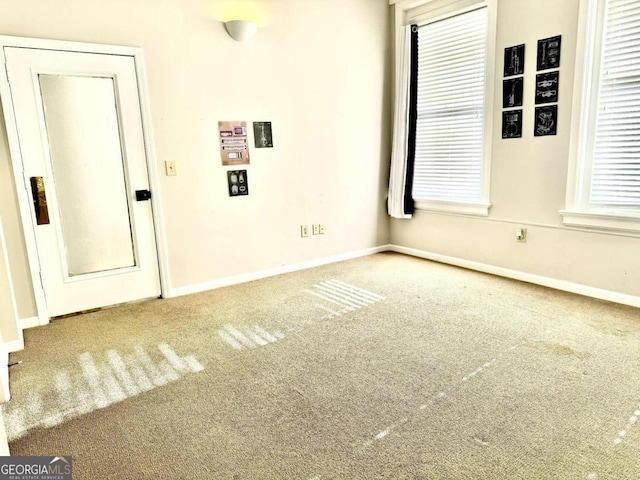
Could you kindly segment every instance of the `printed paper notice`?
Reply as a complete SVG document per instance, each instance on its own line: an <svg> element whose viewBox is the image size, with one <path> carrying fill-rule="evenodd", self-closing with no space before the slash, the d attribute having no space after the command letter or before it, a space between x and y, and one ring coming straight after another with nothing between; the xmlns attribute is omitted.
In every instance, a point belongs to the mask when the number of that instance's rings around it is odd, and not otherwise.
<svg viewBox="0 0 640 480"><path fill-rule="evenodd" d="M249 164L249 152L246 126L246 122L219 122L220 147L221 151L222 165L232 165Z"/></svg>

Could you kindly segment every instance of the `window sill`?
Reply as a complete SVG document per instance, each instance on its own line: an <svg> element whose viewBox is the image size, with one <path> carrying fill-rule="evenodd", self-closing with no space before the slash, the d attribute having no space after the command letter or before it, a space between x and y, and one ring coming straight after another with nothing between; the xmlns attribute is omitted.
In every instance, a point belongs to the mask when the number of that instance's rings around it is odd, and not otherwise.
<svg viewBox="0 0 640 480"><path fill-rule="evenodd" d="M413 201L415 209L421 211L428 211L466 215L483 216L488 216L491 204L484 204L452 202L444 202L428 200L421 200L417 199Z"/></svg>
<svg viewBox="0 0 640 480"><path fill-rule="evenodd" d="M640 213L632 214L596 212L582 212L576 211L562 210L558 212L563 216L563 224L570 226L574 226L605 230L633 232L640 233Z"/></svg>

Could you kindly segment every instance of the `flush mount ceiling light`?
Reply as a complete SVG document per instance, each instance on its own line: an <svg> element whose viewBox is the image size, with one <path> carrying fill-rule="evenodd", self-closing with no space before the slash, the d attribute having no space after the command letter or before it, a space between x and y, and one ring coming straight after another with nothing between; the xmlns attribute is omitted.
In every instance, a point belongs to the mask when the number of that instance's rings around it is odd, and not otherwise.
<svg viewBox="0 0 640 480"><path fill-rule="evenodd" d="M241 42L245 42L249 41L254 38L257 32L257 25L252 22L244 20L236 20L232 21L224 22L226 30L231 37L235 40Z"/></svg>

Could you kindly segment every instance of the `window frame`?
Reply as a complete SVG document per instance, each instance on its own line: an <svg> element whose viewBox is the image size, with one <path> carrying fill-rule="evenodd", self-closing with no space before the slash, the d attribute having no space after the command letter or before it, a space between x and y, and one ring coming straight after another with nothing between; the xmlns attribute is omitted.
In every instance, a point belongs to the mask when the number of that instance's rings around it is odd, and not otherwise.
<svg viewBox="0 0 640 480"><path fill-rule="evenodd" d="M606 0L581 0L578 21L578 27L570 141L565 208L559 211L564 225L574 227L632 232L640 232L640 209L636 207L594 205L590 202L593 159L592 154L598 96L600 67L602 55L602 44L605 16L604 8Z"/></svg>
<svg viewBox="0 0 640 480"><path fill-rule="evenodd" d="M390 4L395 5L395 30L397 36L404 25L411 24L424 25L469 12L481 8L487 8L487 28L485 78L483 118L483 148L481 190L479 202L465 203L454 201L439 201L414 198L414 205L416 210L468 215L488 216L491 205L490 200L490 189L493 125L493 115L495 84L497 5L497 0L404 0L398 1L390 0Z"/></svg>

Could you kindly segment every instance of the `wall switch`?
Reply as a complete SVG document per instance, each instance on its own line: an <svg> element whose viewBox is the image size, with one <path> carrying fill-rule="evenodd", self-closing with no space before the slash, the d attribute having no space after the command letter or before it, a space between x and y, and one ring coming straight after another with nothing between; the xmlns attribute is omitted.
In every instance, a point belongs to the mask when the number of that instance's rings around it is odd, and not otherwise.
<svg viewBox="0 0 640 480"><path fill-rule="evenodd" d="M516 240L519 242L526 243L527 237L527 229L525 228L517 228L516 231Z"/></svg>
<svg viewBox="0 0 640 480"><path fill-rule="evenodd" d="M300 230L301 228L301 237L308 237L309 235L309 229L308 225L301 225Z"/></svg>
<svg viewBox="0 0 640 480"><path fill-rule="evenodd" d="M325 228L324 224L320 224L318 225L319 229L319 234L325 234Z"/></svg>
<svg viewBox="0 0 640 480"><path fill-rule="evenodd" d="M177 175L176 164L174 161L165 161L165 165L166 175L169 176L175 176Z"/></svg>
<svg viewBox="0 0 640 480"><path fill-rule="evenodd" d="M313 224L312 227L313 235L318 235L319 233L319 224Z"/></svg>

